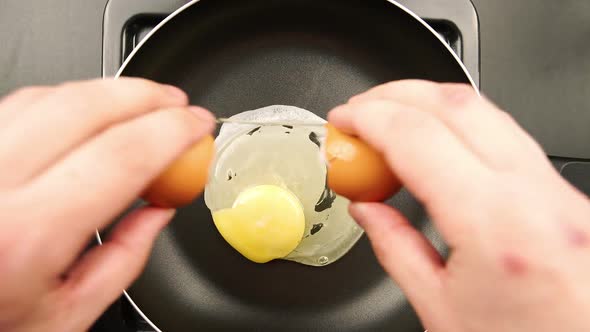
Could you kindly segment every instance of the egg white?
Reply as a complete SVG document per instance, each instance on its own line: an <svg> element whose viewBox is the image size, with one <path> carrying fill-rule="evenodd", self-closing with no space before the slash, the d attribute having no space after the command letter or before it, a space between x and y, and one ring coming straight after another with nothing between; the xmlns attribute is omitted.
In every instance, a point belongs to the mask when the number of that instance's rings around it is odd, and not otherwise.
<svg viewBox="0 0 590 332"><path fill-rule="evenodd" d="M312 266L324 266L334 262L344 256L362 236L363 231L354 221L347 212L348 200L335 194L326 187L326 166L321 149L322 137L326 135L323 127L311 126L306 127L300 126L293 127L272 125L259 126L230 123L224 123L216 140L217 157L212 168L209 182L205 190L205 201L211 212L232 207L238 195L247 188L265 184L277 185L293 192L303 205L306 222L304 235L300 244L284 259ZM266 122L300 122L324 124L325 120L306 110L291 106L276 105L232 115L231 120Z"/></svg>

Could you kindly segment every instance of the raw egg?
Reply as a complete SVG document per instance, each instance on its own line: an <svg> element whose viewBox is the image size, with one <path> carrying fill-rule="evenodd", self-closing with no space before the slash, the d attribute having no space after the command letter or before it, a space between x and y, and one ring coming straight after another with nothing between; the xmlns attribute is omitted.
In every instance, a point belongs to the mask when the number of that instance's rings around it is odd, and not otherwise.
<svg viewBox="0 0 590 332"><path fill-rule="evenodd" d="M326 124L327 134L324 149L325 157L328 163L328 186L337 193L353 201L375 202L384 200L392 196L400 187L399 182L392 172L381 154L360 139L342 132L330 124Z"/></svg>
<svg viewBox="0 0 590 332"><path fill-rule="evenodd" d="M301 241L305 228L305 219L303 206L292 192L279 186L271 185L261 185L249 188L240 193L231 208L219 210L212 214L216 227L228 243L244 256L252 261L259 263L265 263L274 259L285 257L297 247Z"/></svg>
<svg viewBox="0 0 590 332"><path fill-rule="evenodd" d="M317 126L264 125L258 126L230 123L224 123L216 140L217 157L212 167L209 181L205 190L205 201L212 213L216 228L229 245L251 261L261 263L276 259L288 260L307 265L324 266L336 261L345 255L364 233L348 213L348 200L332 191L327 185L327 167L321 148L325 132L325 120L308 111L293 106L271 106L241 113L230 118L236 120L275 123L296 123L317 124Z"/></svg>
<svg viewBox="0 0 590 332"><path fill-rule="evenodd" d="M193 146L170 165L158 178L153 181L143 195L145 200L156 206L168 208L178 208L189 204L203 192L208 178L209 169L215 153L214 142L214 138L208 135Z"/></svg>

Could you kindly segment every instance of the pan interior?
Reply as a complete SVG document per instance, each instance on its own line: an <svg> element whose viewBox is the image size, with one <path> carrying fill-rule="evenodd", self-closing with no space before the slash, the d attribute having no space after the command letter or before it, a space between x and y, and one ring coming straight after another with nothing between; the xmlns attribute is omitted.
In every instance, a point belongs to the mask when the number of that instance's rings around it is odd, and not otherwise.
<svg viewBox="0 0 590 332"><path fill-rule="evenodd" d="M206 107L220 117L229 117L237 113L270 105L293 105L313 112L324 119L330 109L345 102L352 96L384 82L407 78L469 83L468 77L452 55L430 31L396 5L384 0L282 0L201 0L178 15L144 43L123 71L123 76L139 76L179 86L189 93L192 103ZM399 331L420 331L420 324L398 287L389 279L377 262L365 237L342 259L322 269L280 261L261 265L249 262L227 245L215 229L208 209L201 199L181 211L157 242L145 272L127 292L133 301L161 331L185 331L200 328L223 328L269 330L291 328L348 331L361 329ZM432 228L422 207L407 192L402 192L387 203L397 207L443 251L444 246Z"/></svg>

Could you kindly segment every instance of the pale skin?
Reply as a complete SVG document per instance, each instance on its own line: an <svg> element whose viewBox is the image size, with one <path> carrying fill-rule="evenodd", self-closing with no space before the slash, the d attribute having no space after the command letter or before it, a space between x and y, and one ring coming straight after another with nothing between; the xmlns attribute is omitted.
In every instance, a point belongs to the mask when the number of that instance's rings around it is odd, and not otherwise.
<svg viewBox="0 0 590 332"><path fill-rule="evenodd" d="M380 263L405 293L429 332L512 331L590 331L590 206L588 198L564 181L553 168L539 146L504 112L466 86L416 81L400 81L374 88L330 112L329 121L342 130L357 135L382 152L399 180L425 205L435 225L453 251L445 262L427 241L399 212L381 203L351 203L351 213L368 234ZM186 94L175 88L137 79L70 83L56 87L26 88L0 100L0 258L0 331L85 331L141 272L157 235L171 219L175 211L147 206L127 217L104 244L79 257L96 228L104 228L137 197L162 170L181 153L215 128L214 118L207 110L189 106Z"/></svg>

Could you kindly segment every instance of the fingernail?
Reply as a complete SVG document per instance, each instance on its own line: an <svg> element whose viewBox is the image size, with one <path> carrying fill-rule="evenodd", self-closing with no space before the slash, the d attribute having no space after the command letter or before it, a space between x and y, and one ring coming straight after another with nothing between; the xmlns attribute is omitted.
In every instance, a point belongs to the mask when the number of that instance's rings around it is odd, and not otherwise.
<svg viewBox="0 0 590 332"><path fill-rule="evenodd" d="M215 118L213 114L207 110L201 107L195 106L191 106L187 109L190 111L196 116L204 121L210 122L214 122Z"/></svg>
<svg viewBox="0 0 590 332"><path fill-rule="evenodd" d="M170 85L164 85L164 87L171 96L177 99L182 100L186 102L188 102L188 96L184 91L177 87Z"/></svg>

